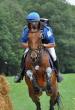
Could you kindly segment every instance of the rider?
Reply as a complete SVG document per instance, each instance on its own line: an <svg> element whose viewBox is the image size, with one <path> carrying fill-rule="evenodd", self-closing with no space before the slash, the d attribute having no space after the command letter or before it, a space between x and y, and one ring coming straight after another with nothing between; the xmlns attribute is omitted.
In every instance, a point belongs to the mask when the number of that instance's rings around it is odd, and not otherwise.
<svg viewBox="0 0 75 110"><path fill-rule="evenodd" d="M21 42L23 48L26 48L24 55L25 56L28 51L28 34L31 27L34 27L32 28L36 30L36 28L40 28L40 29L42 33L42 38L43 46L47 48L48 48L49 52L52 57L54 65L57 71L57 76L56 74L57 78L57 81L60 82L62 81L62 77L61 77L58 65L58 61L56 55L54 47L55 47L55 43L54 36L52 30L48 25L47 27L48 21L48 19L42 18L40 18L39 14L36 12L32 12L29 14L28 15L26 19L28 24L28 26L25 26L22 33ZM17 76L15 81L16 83L21 81L22 78L23 80L24 72L24 67L20 75L21 76ZM41 29L40 27L41 25Z"/></svg>
<svg viewBox="0 0 75 110"><path fill-rule="evenodd" d="M41 22L41 29L43 34L42 42L47 44L49 43L49 41L47 41L47 37L44 36L44 33L45 31L44 30L45 30L45 28L47 29L47 36L49 36L50 37L50 44L55 44L55 39L54 39L54 35L52 30L51 27L49 26L49 20L47 18L40 18L40 22ZM48 48L48 50L52 58L53 64L56 69L57 72L57 80L58 82L61 82L63 79L62 76L60 75L59 63L56 55L55 48L54 49L55 45L54 45L54 47L50 47L50 48ZM49 40L49 39L48 39Z"/></svg>

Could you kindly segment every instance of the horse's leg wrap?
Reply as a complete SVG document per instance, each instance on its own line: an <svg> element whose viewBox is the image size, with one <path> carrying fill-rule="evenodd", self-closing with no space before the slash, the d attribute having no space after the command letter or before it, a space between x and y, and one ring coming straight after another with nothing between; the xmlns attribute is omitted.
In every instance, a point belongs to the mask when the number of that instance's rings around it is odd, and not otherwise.
<svg viewBox="0 0 75 110"><path fill-rule="evenodd" d="M29 80L33 80L33 74L32 70L27 70L26 75L31 79Z"/></svg>
<svg viewBox="0 0 75 110"><path fill-rule="evenodd" d="M47 82L47 88L48 92L52 92L51 91L50 79L52 72L52 70L49 66L46 70Z"/></svg>
<svg viewBox="0 0 75 110"><path fill-rule="evenodd" d="M49 67L48 66L46 70L47 76L49 79L50 79L52 71L53 70Z"/></svg>
<svg viewBox="0 0 75 110"><path fill-rule="evenodd" d="M35 76L33 76L33 74L32 70L27 70L26 75L27 73L27 75L30 79L32 82L33 87L35 92L40 92L40 88L37 83L36 80Z"/></svg>

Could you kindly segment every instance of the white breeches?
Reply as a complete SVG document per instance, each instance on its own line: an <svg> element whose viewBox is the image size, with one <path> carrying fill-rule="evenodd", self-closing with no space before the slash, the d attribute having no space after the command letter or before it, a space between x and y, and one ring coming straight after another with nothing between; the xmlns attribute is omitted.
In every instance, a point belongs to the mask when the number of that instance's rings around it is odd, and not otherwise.
<svg viewBox="0 0 75 110"><path fill-rule="evenodd" d="M26 48L24 52L24 57L25 57L29 49L30 48Z"/></svg>
<svg viewBox="0 0 75 110"><path fill-rule="evenodd" d="M51 56L52 56L52 57L55 62L57 58L56 53L54 48L48 48L49 51Z"/></svg>

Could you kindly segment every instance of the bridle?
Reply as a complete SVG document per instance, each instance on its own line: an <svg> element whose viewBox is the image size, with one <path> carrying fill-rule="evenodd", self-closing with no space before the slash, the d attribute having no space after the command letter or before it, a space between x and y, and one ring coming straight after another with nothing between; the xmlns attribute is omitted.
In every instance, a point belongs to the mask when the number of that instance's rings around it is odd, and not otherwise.
<svg viewBox="0 0 75 110"><path fill-rule="evenodd" d="M31 48L29 49L30 56L32 61L32 64L33 66L40 65L40 61L41 61L41 51L43 49L43 46L42 46L42 40L41 37L40 37L40 42L39 42L40 45L39 46L37 49L33 49ZM40 33L41 34L41 33ZM41 35L40 36L41 36Z"/></svg>

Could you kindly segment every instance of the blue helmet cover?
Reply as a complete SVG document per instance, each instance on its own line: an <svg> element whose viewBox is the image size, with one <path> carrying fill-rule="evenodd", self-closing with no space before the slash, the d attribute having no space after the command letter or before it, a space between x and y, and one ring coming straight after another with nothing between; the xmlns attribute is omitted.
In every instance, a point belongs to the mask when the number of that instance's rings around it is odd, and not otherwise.
<svg viewBox="0 0 75 110"><path fill-rule="evenodd" d="M36 12L32 12L29 14L28 15L26 19L28 22L40 21L40 15Z"/></svg>

